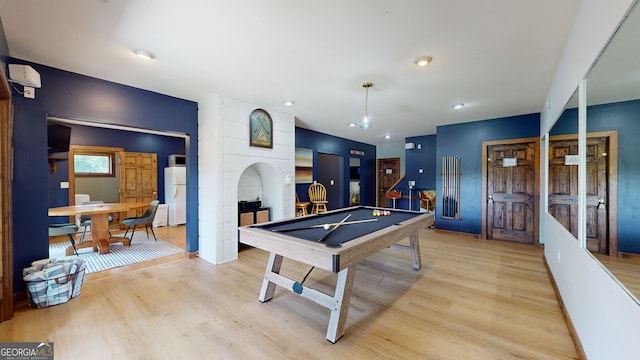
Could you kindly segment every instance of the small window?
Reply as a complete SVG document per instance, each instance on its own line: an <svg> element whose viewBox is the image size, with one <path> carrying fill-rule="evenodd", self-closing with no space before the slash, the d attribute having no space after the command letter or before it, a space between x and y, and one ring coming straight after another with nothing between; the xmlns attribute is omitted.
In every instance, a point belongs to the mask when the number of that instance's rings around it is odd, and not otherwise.
<svg viewBox="0 0 640 360"><path fill-rule="evenodd" d="M114 152L76 152L74 155L74 172L75 176L86 177L115 177L114 164Z"/></svg>

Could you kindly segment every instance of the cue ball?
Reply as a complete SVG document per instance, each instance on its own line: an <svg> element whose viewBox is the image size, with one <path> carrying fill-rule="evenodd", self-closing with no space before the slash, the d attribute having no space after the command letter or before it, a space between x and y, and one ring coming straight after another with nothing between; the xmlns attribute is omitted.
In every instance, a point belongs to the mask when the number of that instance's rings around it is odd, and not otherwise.
<svg viewBox="0 0 640 360"><path fill-rule="evenodd" d="M326 230L328 230L330 228L329 224L324 224L323 228Z"/></svg>

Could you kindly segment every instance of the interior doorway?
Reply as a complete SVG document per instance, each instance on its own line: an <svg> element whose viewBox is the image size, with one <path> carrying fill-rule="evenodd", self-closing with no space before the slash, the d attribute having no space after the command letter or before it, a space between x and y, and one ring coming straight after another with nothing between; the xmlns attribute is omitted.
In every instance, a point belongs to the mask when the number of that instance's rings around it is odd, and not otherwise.
<svg viewBox="0 0 640 360"><path fill-rule="evenodd" d="M52 117L47 117L47 121L71 126L89 139L94 139L92 128L122 131L121 137L127 139L134 139L142 135L150 144L161 144L155 147L143 146L143 150L149 148L147 154L153 154L154 149L170 150L174 153L180 153L189 154L190 136L182 133L161 131L104 123L88 120L80 120ZM116 157L120 160L124 159L126 154L133 154L140 166L140 176L136 178L136 184L140 184L139 200L130 199L134 202L143 202L147 203L159 198L158 189L159 180L163 173L163 168L158 169L158 156L152 157L138 157L135 152L125 152L119 147L111 147L117 153ZM162 226L157 229L163 228L171 239L161 239L178 246L188 252L193 252L193 235L188 234L198 227L189 228L189 222L187 218L187 224L174 227ZM77 191L73 174L69 174L67 178L69 183L68 200L67 204L74 204ZM135 211L129 213L113 214L113 230L118 231L118 218L141 215ZM116 189L117 198L91 199L89 200L104 200L110 202L127 202L119 196L125 192ZM116 167L119 180L122 169ZM69 152L69 164L73 162L73 158ZM172 145L166 147L165 139ZM188 172L191 165L187 164L186 168ZM83 145L74 145L78 147L90 147ZM164 187L160 186L160 191L164 191ZM120 184L115 185L118 189ZM104 145L105 149L110 147ZM197 236L195 241L197 247ZM71 170L71 166L67 167Z"/></svg>
<svg viewBox="0 0 640 360"><path fill-rule="evenodd" d="M336 209L345 207L344 190L344 158L341 156L323 153L318 153L318 171L317 182L318 182L325 186L327 197L327 210Z"/></svg>
<svg viewBox="0 0 640 360"><path fill-rule="evenodd" d="M483 191L482 202L482 238L494 239L534 244L539 244L538 232L539 216L539 138L530 138L483 142L482 150L483 166L482 187Z"/></svg>
<svg viewBox="0 0 640 360"><path fill-rule="evenodd" d="M350 160L350 174L349 178L350 178L349 186L350 190L350 206L356 206L360 204L360 158L355 158L351 157Z"/></svg>
<svg viewBox="0 0 640 360"><path fill-rule="evenodd" d="M400 158L382 158L377 161L378 176L377 183L378 181L379 190L377 198L377 203L379 207L389 207L389 200L386 195L387 191L400 180Z"/></svg>

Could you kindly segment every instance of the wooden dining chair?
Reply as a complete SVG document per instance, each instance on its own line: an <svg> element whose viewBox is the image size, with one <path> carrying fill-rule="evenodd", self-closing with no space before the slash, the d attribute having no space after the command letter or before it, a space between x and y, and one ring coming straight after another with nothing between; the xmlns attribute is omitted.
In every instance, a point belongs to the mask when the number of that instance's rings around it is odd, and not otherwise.
<svg viewBox="0 0 640 360"><path fill-rule="evenodd" d="M313 214L315 214L328 211L326 205L328 202L326 199L326 188L322 184L315 182L309 186L308 192L310 201L312 205L311 212Z"/></svg>
<svg viewBox="0 0 640 360"><path fill-rule="evenodd" d="M312 203L308 202L301 202L299 199L297 192L296 193L296 216L304 216L308 215L308 210L307 212L308 206Z"/></svg>
<svg viewBox="0 0 640 360"><path fill-rule="evenodd" d="M387 193L387 197L393 201L393 207L395 210L396 206L396 200L401 198L402 194L401 191L397 190L388 190Z"/></svg>

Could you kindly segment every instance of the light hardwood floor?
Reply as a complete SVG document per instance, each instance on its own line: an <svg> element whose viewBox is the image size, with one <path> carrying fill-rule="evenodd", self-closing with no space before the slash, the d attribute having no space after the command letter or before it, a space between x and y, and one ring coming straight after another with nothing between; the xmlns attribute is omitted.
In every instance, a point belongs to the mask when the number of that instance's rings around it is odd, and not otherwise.
<svg viewBox="0 0 640 360"><path fill-rule="evenodd" d="M578 357L543 262L541 249L527 245L478 239L426 230L420 234L423 268L416 272L407 253L386 248L358 265L345 336L334 345L324 339L329 315L327 310L286 290L278 289L272 301L262 304L257 299L268 254L258 249L242 249L237 260L216 266L199 259L177 258L164 263L113 272L109 276L93 277L84 284L80 296L65 304L41 309L26 308L17 312L12 320L0 324L0 338L4 341L54 341L56 359L177 359L188 358L211 359L494 359L572 359ZM314 270L306 281L314 287L328 291L334 287L336 274ZM282 274L301 279L308 270L308 266L285 259Z"/></svg>
<svg viewBox="0 0 640 360"><path fill-rule="evenodd" d="M598 254L593 255L625 286L630 293L634 295L638 299L640 299L640 261L637 257L631 258L626 258L606 256Z"/></svg>

